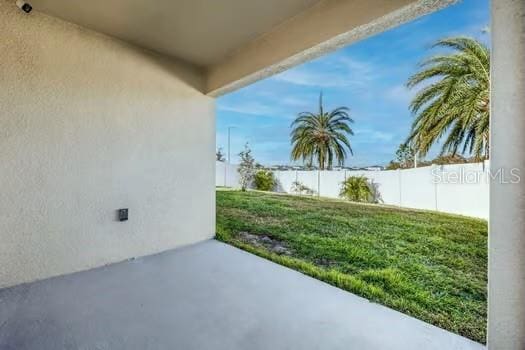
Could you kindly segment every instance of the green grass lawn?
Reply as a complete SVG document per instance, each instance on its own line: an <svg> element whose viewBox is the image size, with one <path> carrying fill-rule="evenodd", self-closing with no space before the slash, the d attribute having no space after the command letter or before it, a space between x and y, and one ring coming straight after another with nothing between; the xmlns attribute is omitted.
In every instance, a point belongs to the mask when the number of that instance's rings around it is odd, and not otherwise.
<svg viewBox="0 0 525 350"><path fill-rule="evenodd" d="M301 197L266 193L219 190L217 194L217 235L218 239L309 275L346 290L443 328L480 342L485 343L487 307L487 221L460 216L374 205L351 203L336 200Z"/></svg>

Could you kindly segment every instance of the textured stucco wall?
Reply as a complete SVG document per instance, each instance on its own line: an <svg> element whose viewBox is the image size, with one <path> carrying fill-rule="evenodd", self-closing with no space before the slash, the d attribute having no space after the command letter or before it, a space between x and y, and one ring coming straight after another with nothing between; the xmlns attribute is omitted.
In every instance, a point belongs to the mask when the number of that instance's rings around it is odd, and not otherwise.
<svg viewBox="0 0 525 350"><path fill-rule="evenodd" d="M201 93L203 82L201 72L189 66L172 62L122 42L36 12L26 15L16 8L13 1L0 1L0 287L86 269L136 256L146 255L212 237L214 232L214 149L215 145L214 100ZM130 207L130 221L122 223L116 221L115 210L122 207Z"/></svg>
<svg viewBox="0 0 525 350"><path fill-rule="evenodd" d="M525 157L525 98L525 0L493 0L491 4L491 41L492 45L491 60L491 122L490 151L491 167L493 171L501 171L508 175L513 169L518 169L521 179L520 183L508 183L508 177L503 181L497 178L490 183L489 255L488 324L488 350L504 350L525 349Z"/></svg>

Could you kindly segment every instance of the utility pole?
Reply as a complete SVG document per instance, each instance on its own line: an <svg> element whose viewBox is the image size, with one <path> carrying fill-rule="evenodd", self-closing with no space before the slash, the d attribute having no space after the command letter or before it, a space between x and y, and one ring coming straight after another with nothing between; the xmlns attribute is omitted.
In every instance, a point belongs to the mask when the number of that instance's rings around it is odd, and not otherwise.
<svg viewBox="0 0 525 350"><path fill-rule="evenodd" d="M230 164L231 160L231 152L230 154L231 147L230 149L231 141L231 129L237 128L234 126L229 126L228 129L228 159L228 164Z"/></svg>
<svg viewBox="0 0 525 350"><path fill-rule="evenodd" d="M225 164L225 186L227 186L227 182L228 168L230 167L231 161L231 129L236 128L232 126L229 126L227 129L228 133L227 148L228 146L227 164Z"/></svg>
<svg viewBox="0 0 525 350"><path fill-rule="evenodd" d="M228 163L229 165L231 160L230 158L231 154L230 151L230 147L231 141L230 143L231 129L234 128L230 126L229 128L228 126Z"/></svg>

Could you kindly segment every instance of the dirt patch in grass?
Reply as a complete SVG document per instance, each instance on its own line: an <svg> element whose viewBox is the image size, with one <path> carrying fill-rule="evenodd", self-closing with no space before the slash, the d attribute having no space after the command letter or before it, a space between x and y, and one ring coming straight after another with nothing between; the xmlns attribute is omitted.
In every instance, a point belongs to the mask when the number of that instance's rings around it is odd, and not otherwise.
<svg viewBox="0 0 525 350"><path fill-rule="evenodd" d="M280 255L291 255L291 251L284 242L278 240L271 237L267 235L261 235L253 234L246 232L242 231L237 233L237 238L244 243L246 243L258 247L264 248L268 251Z"/></svg>

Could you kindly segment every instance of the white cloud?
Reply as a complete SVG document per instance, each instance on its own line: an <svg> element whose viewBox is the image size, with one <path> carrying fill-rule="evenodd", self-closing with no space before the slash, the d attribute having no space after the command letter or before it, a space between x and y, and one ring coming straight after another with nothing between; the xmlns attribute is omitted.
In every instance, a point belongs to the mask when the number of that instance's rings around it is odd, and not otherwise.
<svg viewBox="0 0 525 350"><path fill-rule="evenodd" d="M322 72L320 70L300 69L291 69L293 70L286 71L274 77L275 80L289 83L297 85L311 86L322 87L341 87L349 84L341 75L337 74Z"/></svg>
<svg viewBox="0 0 525 350"><path fill-rule="evenodd" d="M303 98L299 98L295 96L286 96L280 100L284 104L289 106L300 107L308 106L311 102Z"/></svg>
<svg viewBox="0 0 525 350"><path fill-rule="evenodd" d="M337 62L341 65L346 68L350 76L357 77L362 80L369 81L379 78L378 71L378 67L374 64L369 61L365 61L357 59L352 57L346 56L342 56L337 58Z"/></svg>
<svg viewBox="0 0 525 350"><path fill-rule="evenodd" d="M394 140L394 134L387 132L371 129L362 128L364 129L357 129L354 135L359 136L361 143L387 142Z"/></svg>
<svg viewBox="0 0 525 350"><path fill-rule="evenodd" d="M290 95L285 96L278 99L280 103L293 113L294 117L297 112L305 111L310 110L317 110L318 106L319 93L317 91L316 93L306 94L298 94L294 96Z"/></svg>
<svg viewBox="0 0 525 350"><path fill-rule="evenodd" d="M264 104L259 102L249 101L247 102L237 103L233 104L222 102L218 105L218 109L222 111L234 112L236 113L252 115L263 116L273 116L281 114L282 112L276 108L274 108L269 104Z"/></svg>
<svg viewBox="0 0 525 350"><path fill-rule="evenodd" d="M337 87L345 87L362 89L380 77L377 67L369 61L364 61L350 57L338 55L339 56L328 57L316 62L288 70L275 76L271 79L296 85L311 86L322 88Z"/></svg>
<svg viewBox="0 0 525 350"><path fill-rule="evenodd" d="M390 87L385 93L385 97L397 103L405 105L408 107L416 92L414 89L409 89L404 85L401 84Z"/></svg>

